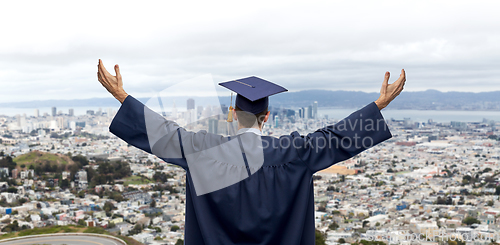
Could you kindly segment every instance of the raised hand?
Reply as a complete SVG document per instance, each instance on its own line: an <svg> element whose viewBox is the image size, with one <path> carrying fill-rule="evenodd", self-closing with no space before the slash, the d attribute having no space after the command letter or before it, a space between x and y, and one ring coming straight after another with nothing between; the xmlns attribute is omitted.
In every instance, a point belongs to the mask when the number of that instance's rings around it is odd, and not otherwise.
<svg viewBox="0 0 500 245"><path fill-rule="evenodd" d="M380 96L375 102L380 110L386 107L393 100L399 95L404 88L405 83L406 79L406 75L404 69L402 69L401 72L400 76L394 83L390 84L388 84L390 73L388 72L385 73L385 77L380 91Z"/></svg>
<svg viewBox="0 0 500 245"><path fill-rule="evenodd" d="M118 100L122 103L128 95L124 90L123 88L123 84L121 75L119 70L119 66L115 65L114 69L115 69L116 76L111 75L106 69L103 64L101 60L102 59L99 59L97 77L98 75L98 81Z"/></svg>

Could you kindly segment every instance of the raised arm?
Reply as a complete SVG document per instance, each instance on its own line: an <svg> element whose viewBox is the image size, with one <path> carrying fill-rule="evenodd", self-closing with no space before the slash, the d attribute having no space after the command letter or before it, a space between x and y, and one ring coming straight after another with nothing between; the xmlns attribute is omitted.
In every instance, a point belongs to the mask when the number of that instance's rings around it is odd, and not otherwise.
<svg viewBox="0 0 500 245"><path fill-rule="evenodd" d="M105 68L101 60L99 60L98 71L98 80L114 97L122 103L109 128L112 133L126 142L138 148L155 155L167 162L180 166L186 169L188 168L187 159L192 159L199 156L199 152L205 151L209 154L211 149L226 143L228 139L219 135L209 134L204 131L201 131L196 133L187 131L174 122L165 118L161 115L155 112L133 97L128 95L124 90L121 76L118 65L115 66L116 76L111 75ZM190 162L200 162L196 159ZM234 152L234 150L229 150L226 152ZM225 145L219 148L226 147Z"/></svg>
<svg viewBox="0 0 500 245"><path fill-rule="evenodd" d="M116 76L111 75L106 69L99 58L98 71L97 73L99 82L122 104L118 112L115 116L109 128L110 132L130 144L149 153L156 155L167 162L187 168L187 164L183 159L179 140L178 131L179 127L175 122L167 120L147 107L124 91L122 79L118 65L115 65Z"/></svg>
<svg viewBox="0 0 500 245"><path fill-rule="evenodd" d="M392 137L390 132L380 111L399 95L403 89L406 79L405 72L403 69L400 76L393 84L388 84L390 73L386 72L379 97L376 101L353 113L341 121L334 125L319 129L313 133L303 136L295 132L291 135L299 156L302 161L306 163L311 170L315 172L352 157L371 147L384 141Z"/></svg>

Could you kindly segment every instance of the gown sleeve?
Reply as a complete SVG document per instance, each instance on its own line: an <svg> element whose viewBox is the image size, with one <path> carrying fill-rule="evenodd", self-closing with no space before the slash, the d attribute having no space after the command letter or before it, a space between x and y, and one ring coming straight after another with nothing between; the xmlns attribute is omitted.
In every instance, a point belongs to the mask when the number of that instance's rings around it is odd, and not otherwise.
<svg viewBox="0 0 500 245"><path fill-rule="evenodd" d="M179 131L181 128L173 121L168 120L150 109L133 97L129 95L124 101L118 112L114 118L109 128L110 132L130 144L149 153L157 155L158 157L167 162L187 169L187 165L183 155L182 146L180 143L180 136Z"/></svg>
<svg viewBox="0 0 500 245"><path fill-rule="evenodd" d="M297 150L299 158L314 172L327 168L334 164L348 159L375 145L380 143L392 137L387 125L376 104L373 102L363 108L353 113L336 124L322 128L305 136L298 135L298 131L291 134L293 141L293 145Z"/></svg>

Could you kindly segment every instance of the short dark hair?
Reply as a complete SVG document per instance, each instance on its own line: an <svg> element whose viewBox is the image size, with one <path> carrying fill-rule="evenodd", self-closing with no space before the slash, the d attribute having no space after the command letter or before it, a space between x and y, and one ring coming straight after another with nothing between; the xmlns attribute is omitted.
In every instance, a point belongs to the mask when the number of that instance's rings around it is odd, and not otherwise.
<svg viewBox="0 0 500 245"><path fill-rule="evenodd" d="M245 111L241 109L237 106L235 106L235 111L237 111L237 115L239 123L243 126L249 128L253 127L255 123L256 119L259 126L260 127L264 121L265 117L268 112L268 108L267 107L264 111L257 114L253 114L249 112Z"/></svg>

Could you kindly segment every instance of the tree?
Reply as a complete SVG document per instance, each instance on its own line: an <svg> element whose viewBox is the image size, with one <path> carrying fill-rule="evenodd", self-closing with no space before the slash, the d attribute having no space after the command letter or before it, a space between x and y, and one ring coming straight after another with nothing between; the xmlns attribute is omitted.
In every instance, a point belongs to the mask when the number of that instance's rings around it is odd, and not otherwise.
<svg viewBox="0 0 500 245"><path fill-rule="evenodd" d="M80 198L84 198L85 196L85 191L83 190L79 192L78 193L78 197Z"/></svg>
<svg viewBox="0 0 500 245"><path fill-rule="evenodd" d="M111 211L116 209L116 207L111 202L107 201L108 202L105 202L103 209L106 213L112 212Z"/></svg>
<svg viewBox="0 0 500 245"><path fill-rule="evenodd" d="M23 170L26 166L25 164L21 164L20 166Z"/></svg>
<svg viewBox="0 0 500 245"><path fill-rule="evenodd" d="M478 224L482 223L477 219L471 216L469 216L463 220L462 223L467 225L471 225L475 223Z"/></svg>
<svg viewBox="0 0 500 245"><path fill-rule="evenodd" d="M335 230L340 227L339 226L336 222L333 222L333 223L329 225L329 229L331 230Z"/></svg>
<svg viewBox="0 0 500 245"><path fill-rule="evenodd" d="M156 202L154 198L152 198L152 202L150 203L150 207L153 208L157 207L156 206Z"/></svg>
<svg viewBox="0 0 500 245"><path fill-rule="evenodd" d="M63 179L60 183L60 187L63 189L65 189L69 187L69 183L68 179Z"/></svg>
<svg viewBox="0 0 500 245"><path fill-rule="evenodd" d="M86 223L83 219L79 219L78 221L78 225L83 226L87 225L86 224Z"/></svg>
<svg viewBox="0 0 500 245"><path fill-rule="evenodd" d="M72 160L79 165L80 168L89 164L89 162L86 157L81 155L79 155L71 157Z"/></svg>
<svg viewBox="0 0 500 245"><path fill-rule="evenodd" d="M315 245L326 245L326 239L325 234L324 234L320 231L316 229L315 232Z"/></svg>
<svg viewBox="0 0 500 245"><path fill-rule="evenodd" d="M183 245L184 243L185 242L181 239L178 239L175 244L176 245Z"/></svg>
<svg viewBox="0 0 500 245"><path fill-rule="evenodd" d="M138 224L136 224L133 229L129 231L129 235L133 235L136 234L141 233L143 229L142 225Z"/></svg>
<svg viewBox="0 0 500 245"><path fill-rule="evenodd" d="M345 240L344 238L340 238L339 240L338 238L338 243L342 244L347 242Z"/></svg>
<svg viewBox="0 0 500 245"><path fill-rule="evenodd" d="M171 226L171 229L169 229L173 232L174 232L180 229L180 227L176 225Z"/></svg>

